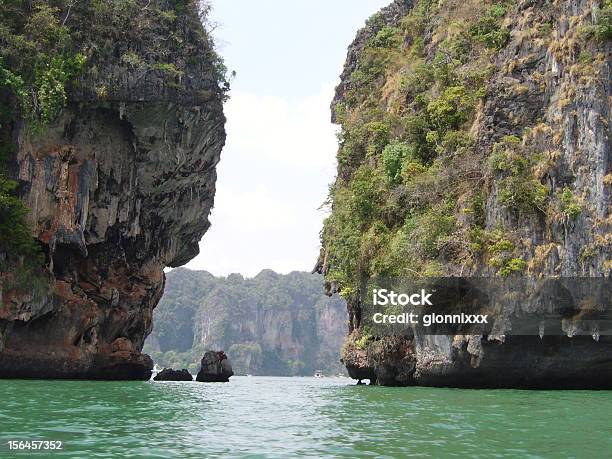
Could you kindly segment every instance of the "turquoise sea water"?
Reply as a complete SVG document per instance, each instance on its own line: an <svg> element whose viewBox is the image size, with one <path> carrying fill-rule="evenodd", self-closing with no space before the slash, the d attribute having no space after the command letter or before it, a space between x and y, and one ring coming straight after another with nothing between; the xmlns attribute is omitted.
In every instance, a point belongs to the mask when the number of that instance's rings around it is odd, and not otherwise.
<svg viewBox="0 0 612 459"><path fill-rule="evenodd" d="M191 457L196 458L225 457L278 458L301 457L508 457L612 457L612 392L554 391L473 390L355 386L353 380L324 378L233 377L230 383L31 381L0 381L0 457L63 457L82 458L105 457ZM58 452L9 452L8 440L60 440L64 449Z"/></svg>

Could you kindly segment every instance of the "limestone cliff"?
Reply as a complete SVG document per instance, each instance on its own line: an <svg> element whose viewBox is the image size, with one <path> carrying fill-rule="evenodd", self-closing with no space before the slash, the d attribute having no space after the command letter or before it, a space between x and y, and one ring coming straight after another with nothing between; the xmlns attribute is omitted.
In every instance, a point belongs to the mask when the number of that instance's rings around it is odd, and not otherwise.
<svg viewBox="0 0 612 459"><path fill-rule="evenodd" d="M145 348L159 365L169 367L191 367L191 371L197 371L200 358L205 350L223 350L227 353L235 372L241 374L293 376L298 375L311 376L317 369L329 374L337 374L343 370L340 360L340 350L346 330L346 303L340 299L326 297L320 290L321 276L296 271L283 276L267 269L250 279L235 273L227 277L215 277L206 272L177 269L168 274L166 291L154 313L154 329L147 341Z"/></svg>
<svg viewBox="0 0 612 459"><path fill-rule="evenodd" d="M44 253L47 285L12 287L8 281L0 291L0 377L32 377L118 379L148 379L153 361L140 350L152 327L152 313L164 290L164 266L181 266L198 253L198 242L209 226L208 216L214 200L216 175L215 171L225 139L222 89L218 76L220 62L201 23L195 2L156 0L145 2L131 1L121 2L68 2L68 6L56 14L70 35L72 46L86 58L83 72L68 86L66 105L40 132L33 132L24 114L2 128L10 133L16 147L9 163L10 176L19 182L19 195L31 210L27 220ZM16 103L7 95L4 103Z"/></svg>
<svg viewBox="0 0 612 459"><path fill-rule="evenodd" d="M348 298L351 329L343 357L352 375L391 385L419 384L480 387L609 387L612 376L612 342L609 336L505 336L510 324L497 336L375 336L361 326L361 301L367 281L375 276L400 277L482 276L487 277L609 277L612 270L610 255L612 250L610 129L612 4L607 0L515 1L397 0L370 19L349 49L347 61L332 107L332 119L341 125L338 176L331 192L332 213L323 230L321 255L316 269L325 274L328 293L339 291Z"/></svg>

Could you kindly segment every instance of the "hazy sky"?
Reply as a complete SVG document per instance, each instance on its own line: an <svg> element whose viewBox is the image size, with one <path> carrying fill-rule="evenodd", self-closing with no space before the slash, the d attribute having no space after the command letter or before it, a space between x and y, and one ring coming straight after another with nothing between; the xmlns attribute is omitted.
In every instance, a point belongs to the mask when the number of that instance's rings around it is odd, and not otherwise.
<svg viewBox="0 0 612 459"><path fill-rule="evenodd" d="M217 45L229 68L238 74L232 85L231 98L225 106L228 138L218 169L217 195L211 217L212 226L200 243L201 254L186 266L192 269L205 269L216 275L225 275L235 271L251 277L266 268L285 273L294 270L309 270L314 266L319 248L319 233L325 212L319 208L327 196L328 188L335 175L336 127L331 124L329 106L346 54L346 49L365 20L391 0L215 0L213 19L219 25L215 32Z"/></svg>

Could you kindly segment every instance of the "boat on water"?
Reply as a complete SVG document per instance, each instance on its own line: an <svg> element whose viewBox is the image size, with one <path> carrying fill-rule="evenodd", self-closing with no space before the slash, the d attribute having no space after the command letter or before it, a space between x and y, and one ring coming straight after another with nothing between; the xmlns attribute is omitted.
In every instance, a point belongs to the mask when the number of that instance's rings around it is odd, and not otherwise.
<svg viewBox="0 0 612 459"><path fill-rule="evenodd" d="M322 378L323 376L323 374L322 370L318 370L314 373L314 377L317 378Z"/></svg>

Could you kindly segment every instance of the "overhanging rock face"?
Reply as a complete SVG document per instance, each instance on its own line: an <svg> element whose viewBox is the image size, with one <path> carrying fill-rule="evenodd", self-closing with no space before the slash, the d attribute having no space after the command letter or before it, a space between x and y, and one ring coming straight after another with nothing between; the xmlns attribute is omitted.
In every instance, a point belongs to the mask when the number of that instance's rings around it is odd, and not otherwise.
<svg viewBox="0 0 612 459"><path fill-rule="evenodd" d="M208 216L214 200L217 164L225 141L223 95L217 80L216 56L195 10L188 6L171 24L152 20L150 9L139 10L134 29L115 35L109 26L108 36L82 34L95 51L87 63L89 70L71 90L69 104L41 136L31 136L24 123L12 127L18 148L13 165L25 201L31 210L30 221L48 257L51 285L3 291L0 312L0 377L123 379L149 379L153 361L139 351L152 326L152 312L164 290L164 267L182 265L198 254L198 242L209 226ZM71 17L75 30L90 31L92 18L77 9ZM131 51L140 55L144 64L135 67L116 57ZM169 62L171 67L154 66L154 62ZM169 6L160 0L156 6Z"/></svg>

